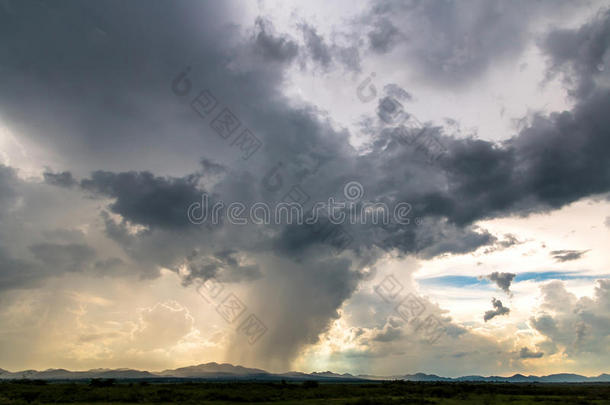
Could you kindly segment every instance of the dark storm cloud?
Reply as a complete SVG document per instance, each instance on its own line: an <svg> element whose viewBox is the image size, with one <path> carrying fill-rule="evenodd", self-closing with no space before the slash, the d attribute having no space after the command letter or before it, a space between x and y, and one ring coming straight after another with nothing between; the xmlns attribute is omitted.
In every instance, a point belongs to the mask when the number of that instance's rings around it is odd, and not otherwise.
<svg viewBox="0 0 610 405"><path fill-rule="evenodd" d="M494 272L486 276L490 281L495 282L498 287L508 294L510 294L510 287L512 282L516 275L517 274L511 273L498 272Z"/></svg>
<svg viewBox="0 0 610 405"><path fill-rule="evenodd" d="M326 173L336 172L338 176L333 176L324 187L317 186L321 200L341 188L346 178L347 168L352 167L355 154L347 145L340 146L347 141L343 135L339 136L325 123L319 122L315 111L305 109L296 111L274 101L273 88L275 83L262 73L256 79L257 71L247 80L248 93L255 100L266 99L266 105L254 101L252 115L259 117L259 127L274 142L270 144L269 155L286 156L286 164L300 173L297 177L301 177L311 172L313 166L304 164L310 162L323 165L333 159L333 165L327 165ZM148 172L96 172L91 179L86 179L81 182L82 187L116 200L110 207L111 211L136 224L171 228L186 225L187 221L182 213L189 204L197 200L194 182L187 177L179 178L168 178L156 177ZM446 244L447 249L442 248L442 243L431 249L433 255L444 251L461 252L470 250L473 245L483 244L488 237L481 239L477 232L468 232L464 242L457 240ZM330 58L328 51L331 47L310 27L305 27L309 40L309 44L315 58L323 64ZM134 236L105 220L107 224L107 232L127 242ZM406 231L391 244L395 246L406 245L415 238L412 231ZM105 91L116 88L117 83L106 83L107 78L87 77L94 84L103 83ZM243 87L244 81L231 83L225 78L229 94L233 87ZM43 63L39 69L47 67L58 75L64 72L52 64L47 66ZM138 33L126 32L134 43L142 39ZM240 189L240 197L250 201L253 197L251 193L244 195L247 189ZM105 139L110 146L115 139L98 136L84 141ZM122 44L114 49L111 35L108 46L114 51L123 51ZM106 61L95 71L104 71L109 68ZM79 14L78 5L73 9L67 8L65 12ZM106 24L113 26L114 16L109 14ZM74 50L85 45L81 43L69 43ZM206 56L211 60L219 54L215 50ZM181 27L175 35L180 35L189 28ZM266 41L269 34L265 31L261 39ZM70 135L81 131L61 131ZM79 100L77 104L82 108L84 100ZM139 81L134 81L130 87L137 86ZM264 83L265 87L255 87L259 83ZM93 148L94 153L105 148ZM107 109L95 108L96 113ZM422 248L428 245L422 240ZM179 141L171 145L182 145ZM228 70L224 75L231 76ZM243 93L238 96L243 100ZM132 119L127 115L126 120Z"/></svg>
<svg viewBox="0 0 610 405"><path fill-rule="evenodd" d="M370 48L376 52L381 53L385 53L391 50L396 43L400 38L400 32L388 18L383 18L373 24L373 29L368 33L368 37L370 44Z"/></svg>
<svg viewBox="0 0 610 405"><path fill-rule="evenodd" d="M531 145L517 146L528 136L519 136L503 146L484 141L470 140L462 141L446 139L450 147L450 152L442 164L442 172L435 173L440 182L438 187L434 187L435 179L431 179L432 187L425 193L413 193L394 189L377 187L380 194L404 195L407 201L413 200L421 209L422 215L444 217L461 227L478 219L536 209L536 202L558 206L598 190L603 191L607 185L606 179L602 178L599 185L582 190L583 186L575 188L566 183L577 175L568 172L569 178L541 178L557 154L566 151L585 154L592 148L588 145L581 145L585 150L572 149L563 142L552 142L560 138L563 124L569 124L570 130L579 125L586 126L581 122L586 117L577 117L575 113L565 113L561 116L542 118L526 131L536 134L540 131L549 132L540 135L544 140L528 156L524 156ZM185 180L161 180L150 174L143 176L143 181L135 180L136 175L106 173L82 185L117 199L111 210L137 223L152 225L184 224L184 219L175 215L187 201L193 201L194 188L190 191L191 184L171 184ZM151 205L147 203L152 194L146 195L118 186L111 185L116 179L134 177L132 186L138 188L149 182L150 186L178 192L176 197L168 201L159 200ZM310 51L315 59L325 66L330 60L330 48L311 26L303 26ZM291 148L290 152L305 157L321 152L330 156L337 155L333 145L327 149L306 146L304 152L298 153L297 143L276 145L276 150ZM490 237L481 238L478 233L470 233L471 239L466 239L465 244L472 247L448 247L447 252L464 252L491 241ZM414 232L401 230L400 234L390 234L387 240L389 246L406 245L411 240L415 240ZM384 158L383 163L408 155L380 150L376 153ZM535 195L545 192L544 185L548 188L547 194L560 194L556 200L548 201ZM389 174L386 168L381 167L372 178L383 178ZM586 174L598 167L588 167L584 161L579 169ZM365 157L361 159L364 165L374 168L375 164ZM440 185L445 181L449 182L450 188L446 193ZM550 157L546 160L539 156L542 150ZM432 251L432 255L444 252L441 248ZM406 171L418 171L416 167L406 167ZM310 144L314 146L318 139L314 137ZM380 140L378 146L389 147ZM591 141L600 141L591 134ZM344 156L338 155L336 160L341 161ZM159 190L159 197L167 197ZM279 40L275 45L288 42Z"/></svg>
<svg viewBox="0 0 610 405"><path fill-rule="evenodd" d="M45 183L52 185L69 188L75 186L77 183L70 172L66 171L60 173L46 172L43 173L43 176Z"/></svg>
<svg viewBox="0 0 610 405"><path fill-rule="evenodd" d="M460 140L442 137L449 153L438 163L443 170L437 187L403 196L422 215L444 217L460 227L480 219L517 214L522 215L559 208L586 196L607 193L610 189L610 165L605 157L606 151L610 149L610 139L605 128L610 128L610 118L606 112L610 106L610 91L600 91L593 96L582 101L573 110L538 118L518 135L501 144L472 139ZM385 149L392 144L392 140L382 141L376 143ZM436 173L433 168L428 175L430 179Z"/></svg>
<svg viewBox="0 0 610 405"><path fill-rule="evenodd" d="M234 249L228 249L214 253L214 257L230 266L234 266L238 265L238 261L236 258L237 253L238 255L238 251Z"/></svg>
<svg viewBox="0 0 610 405"><path fill-rule="evenodd" d="M134 172L116 173L97 171L92 174L91 178L82 180L80 184L83 189L97 194L115 199L109 209L136 224L174 228L184 227L190 224L185 213L191 204L201 199L202 190L197 189L198 178L194 175L183 178L173 178L155 177L151 172Z"/></svg>
<svg viewBox="0 0 610 405"><path fill-rule="evenodd" d="M297 56L299 48L297 43L288 37L286 36L276 36L273 32L273 25L268 21L260 17L255 22L257 30L258 30L255 36L255 44L258 51L266 58L272 61L281 62L290 62Z"/></svg>
<svg viewBox="0 0 610 405"><path fill-rule="evenodd" d="M417 252L427 258L446 253L465 253L483 246L498 243L498 247L508 247L517 243L516 237L508 237L500 243L485 230L471 228L474 221L502 216L525 215L556 209L585 197L610 192L610 164L605 156L610 147L610 139L605 128L610 128L610 117L606 112L610 106L610 91L600 88L598 92L579 101L572 110L538 117L517 135L501 143L497 143L478 139L458 139L444 135L441 127L425 126L425 133L435 137L446 146L446 153L434 166L422 162L421 151L405 142L402 134L410 130L390 125L395 114L378 115L378 122L369 124L368 131L378 134L367 147L367 153L356 157L351 152L336 155L333 163L342 161L340 172L321 169L326 175L326 185L336 185L327 189L319 182L315 188L333 195L349 177L340 175L358 167L357 178L366 191L367 199L379 201L406 201L412 205L414 216L426 219L420 227L385 227L347 226L346 230L355 237L355 246L377 246L383 249L398 249L406 253ZM281 244L290 251L298 251L300 246L307 246L317 242L316 235L304 231L304 227L287 227L282 234Z"/></svg>
<svg viewBox="0 0 610 405"><path fill-rule="evenodd" d="M221 174L227 171L227 168L223 165L215 162L211 160L207 159L203 158L200 163L202 167L203 171L201 174L204 175L214 175Z"/></svg>
<svg viewBox="0 0 610 405"><path fill-rule="evenodd" d="M214 278L222 282L232 283L249 282L262 278L262 273L259 266L255 264L242 264L238 257L239 251L232 249L225 250L216 252L211 255L202 255L197 251L192 252L192 254L187 257L186 266L187 273L182 275L182 281L183 285L189 285L196 280L203 281Z"/></svg>
<svg viewBox="0 0 610 405"><path fill-rule="evenodd" d="M459 228L441 223L434 223L429 228L436 228L431 232L424 232L425 224L423 228L418 230L418 234L416 238L416 243L417 249L421 257L427 259L444 254L465 254L476 250L480 247L489 245L494 243L496 238L486 230L475 227L469 227Z"/></svg>
<svg viewBox="0 0 610 405"><path fill-rule="evenodd" d="M189 267L189 271L188 275L184 276L182 281L185 286L189 285L196 280L206 280L215 278L220 268L218 264L212 263L211 264L199 265L191 264Z"/></svg>
<svg viewBox="0 0 610 405"><path fill-rule="evenodd" d="M489 310L485 312L483 318L485 322L486 322L492 319L497 316L504 315L508 314L510 312L510 308L504 307L501 301L496 299L497 298L492 298L492 304L494 308L493 310Z"/></svg>
<svg viewBox="0 0 610 405"><path fill-rule="evenodd" d="M499 147L491 142L467 139L453 142L449 147L449 154L441 161L450 189L447 193L435 192L422 196L422 201L430 211L446 216L458 224L467 224L483 215L487 215L496 210L508 209L514 200L520 198L522 194L517 196L511 195L512 190L505 185L519 187L520 178L516 178L515 169L515 163L516 157L513 149Z"/></svg>
<svg viewBox="0 0 610 405"><path fill-rule="evenodd" d="M40 286L47 277L60 276L67 272L76 272L85 273L92 269L92 263L96 255L95 250L85 244L64 244L42 243L28 247L36 260L25 260L13 257L0 246L0 290L19 288L31 288ZM101 269L95 266L96 271Z"/></svg>
<svg viewBox="0 0 610 405"><path fill-rule="evenodd" d="M14 256L6 245L6 240L0 237L0 290L22 287L33 279L37 278L34 272L35 266L26 260L21 259ZM20 182L13 168L0 164L0 230L4 230L6 226L6 214L13 205L16 199L19 195L18 187Z"/></svg>
<svg viewBox="0 0 610 405"><path fill-rule="evenodd" d="M610 45L610 9L598 15L591 23L584 25L577 30L567 29L555 30L548 35L543 44L544 48L551 57L551 75L561 73L569 86L573 87L572 94L581 98L594 91L596 87L596 81L603 77L607 77L610 69L610 59L607 50Z"/></svg>
<svg viewBox="0 0 610 405"><path fill-rule="evenodd" d="M115 221L109 214L107 211L103 211L99 214L103 221L105 234L111 239L119 243L126 249L133 243L135 239L135 235L130 234L129 229L128 231L126 220L124 219L119 222Z"/></svg>
<svg viewBox="0 0 610 405"><path fill-rule="evenodd" d="M551 255L556 261L561 262L576 260L580 259L583 255L590 250L584 250L580 251L576 250L556 250L550 252Z"/></svg>
<svg viewBox="0 0 610 405"><path fill-rule="evenodd" d="M540 358L544 356L544 352L539 352L533 351L526 347L522 347L519 352L519 358L524 359Z"/></svg>
<svg viewBox="0 0 610 405"><path fill-rule="evenodd" d="M275 330L267 335L257 343L255 352L241 353L242 358L259 358L262 352L267 358L267 362L277 368L287 367L286 359L291 359L300 354L300 349L305 345L318 343L321 334L331 326L331 321L340 318L339 308L353 293L358 285L359 279L352 269L352 265L348 259L320 255L307 258L300 262L296 262L287 258L275 257L259 263L265 270L265 277L262 281L270 279L274 282L257 283L256 294L248 300L252 310L263 315L266 323L274 326ZM235 341L235 346L244 345L245 341ZM272 310L279 306L278 310Z"/></svg>
<svg viewBox="0 0 610 405"><path fill-rule="evenodd" d="M185 63L197 64L199 73L213 82L219 66L201 65L201 59L220 60L231 48L229 44L235 29L228 26L224 3L215 5L191 2L169 4L162 1L121 3L116 1L86 4L70 0L59 3L48 4L32 1L8 1L5 8L0 8L0 58L2 65L0 105L5 123L19 133L63 157L75 174L87 173L91 168L150 168L151 163L175 170L180 155L198 159L201 155L196 141L201 132L194 123L184 119L177 122L174 96L168 89L168 84ZM131 18L147 21L146 27L134 20L126 21Z"/></svg>
<svg viewBox="0 0 610 405"><path fill-rule="evenodd" d="M0 245L0 291L15 288L22 288L32 282L40 279L40 275L35 273L35 267L32 263L12 257L9 252L6 252L4 248Z"/></svg>
<svg viewBox="0 0 610 405"><path fill-rule="evenodd" d="M78 167L77 177L104 167L78 183L89 193L113 200L102 216L104 231L139 265L155 269L179 267L195 248L201 249L201 261L191 259L191 280L227 276L229 281L246 280L256 285L256 294L248 301L272 328L250 356L285 367L305 344L315 343L359 284L363 266L373 264L381 251L394 250L429 258L448 253L463 254L496 242L494 235L473 225L476 220L554 209L588 195L610 191L610 173L607 160L610 96L603 92L579 101L573 111L538 118L531 126L503 144L443 136L440 127L426 126L427 133L438 137L447 147L447 155L434 166L421 159L422 152L397 139L390 115L379 123L380 134L362 151L351 147L347 131L337 131L315 105L297 106L281 95L282 65L292 59L292 40L259 26L256 36L237 46L232 30L213 32L223 18L200 3L146 3L118 3L113 8L68 1L47 9L37 3L15 2L13 7L20 18L0 16L0 38L0 59L7 74L0 76L0 104L12 123ZM423 218L421 225L344 225L354 242L337 254L323 237L306 226L223 226L222 232L209 232L203 227L187 226L186 207L202 198L198 163L203 157L203 171L223 175L208 191L229 201L280 201L296 183L304 188L312 201L325 201L330 196L340 196L347 181L358 180L364 187L367 201L410 202L415 216ZM512 11L508 22L482 18L498 5L484 6L475 19L483 24L482 49L457 35L440 44L423 63L442 78L473 78L488 64L491 55L507 55L514 21ZM220 101L234 109L241 122L264 140L265 147L251 161L234 163L226 149L228 145L187 105L204 86L211 86ZM356 62L358 54L326 42L313 26L303 25L306 53L318 64L330 70L335 59ZM73 267L79 256L68 245L35 244L33 254ZM179 99L170 91L170 83L177 70L193 58L190 94ZM474 54L473 60L448 65L448 73L437 72L454 40L463 41ZM268 172L278 164L277 190L263 185ZM495 298L491 317L509 312ZM440 12L454 35L463 30L451 28L450 11ZM239 262L237 253L256 258L256 264ZM232 354L239 360L245 349L235 342ZM66 24L87 16L92 23ZM422 3L423 14L439 11ZM499 51L488 48L500 37ZM18 45L33 40L32 50ZM125 20L132 15L140 16L136 21ZM134 230L132 224L150 228Z"/></svg>
<svg viewBox="0 0 610 405"><path fill-rule="evenodd" d="M98 270L110 270L115 268L124 264L123 260L119 258L113 257L114 258L109 258L101 260L96 261L94 264L95 269Z"/></svg>
<svg viewBox="0 0 610 405"><path fill-rule="evenodd" d="M29 288L38 287L49 277L60 276L68 272L87 272L93 269L91 265L96 256L95 250L86 243L85 234L81 231L74 229L56 228L56 217L65 215L65 210L69 211L75 207L67 193L73 193L58 187L49 187L35 180L24 180L17 177L15 169L0 165L0 290Z"/></svg>
<svg viewBox="0 0 610 405"><path fill-rule="evenodd" d="M0 217L8 207L10 203L12 203L16 195L14 188L14 186L17 182L16 174L14 170L10 167L0 164Z"/></svg>
<svg viewBox="0 0 610 405"><path fill-rule="evenodd" d="M36 259L42 262L45 266L61 268L67 271L80 271L92 261L96 255L95 250L88 246L83 244L64 244L43 243L30 246L30 249Z"/></svg>

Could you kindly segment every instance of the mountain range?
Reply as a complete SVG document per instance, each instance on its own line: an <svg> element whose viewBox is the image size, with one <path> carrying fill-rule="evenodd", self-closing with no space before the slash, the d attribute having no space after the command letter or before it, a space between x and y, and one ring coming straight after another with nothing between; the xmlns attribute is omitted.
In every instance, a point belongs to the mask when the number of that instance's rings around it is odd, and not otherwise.
<svg viewBox="0 0 610 405"><path fill-rule="evenodd" d="M576 374L561 373L542 376L516 374L509 377L472 375L453 378L421 373L387 376L339 374L328 371L307 373L298 372L272 373L260 369L237 366L226 363L219 364L212 362L209 363L157 372L144 371L125 368L115 369L94 369L86 371L73 371L62 369L50 369L42 371L32 370L27 370L15 372L0 369L0 379L76 380L84 380L98 378L160 380L176 379L199 380L261 380L272 381L276 380L299 381L309 380L326 381L351 381L392 380L421 381L474 382L555 383L610 382L610 375L605 373L598 376L588 377Z"/></svg>

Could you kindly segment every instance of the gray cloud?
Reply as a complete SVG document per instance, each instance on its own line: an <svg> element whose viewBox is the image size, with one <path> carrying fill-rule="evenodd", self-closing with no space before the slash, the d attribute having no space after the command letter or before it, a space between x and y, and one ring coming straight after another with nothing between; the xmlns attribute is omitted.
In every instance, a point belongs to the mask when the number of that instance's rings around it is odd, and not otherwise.
<svg viewBox="0 0 610 405"><path fill-rule="evenodd" d="M402 101L413 101L413 96L408 92L396 84L392 83L384 86L384 92L389 96Z"/></svg>
<svg viewBox="0 0 610 405"><path fill-rule="evenodd" d="M519 352L519 358L524 359L540 358L544 356L544 353L542 352L537 351L533 351L526 347L522 347Z"/></svg>
<svg viewBox="0 0 610 405"><path fill-rule="evenodd" d="M31 288L40 286L47 278L65 275L70 272L94 274L92 263L96 256L96 252L90 245L84 232L75 228L83 211L89 202L84 202L78 192L57 187L49 187L35 180L24 180L16 177L16 171L5 166L0 166L0 290ZM58 223L66 226L58 229ZM89 233L94 235L95 231Z"/></svg>
<svg viewBox="0 0 610 405"><path fill-rule="evenodd" d="M373 29L368 34L369 43L372 50L378 53L385 53L391 50L399 39L401 38L400 32L388 18L381 18L373 24Z"/></svg>
<svg viewBox="0 0 610 405"><path fill-rule="evenodd" d="M306 24L302 24L300 28L303 34L306 46L309 52L311 59L323 66L325 68L329 67L332 60L330 47L326 44L324 40L317 32L313 26Z"/></svg>
<svg viewBox="0 0 610 405"><path fill-rule="evenodd" d="M434 85L457 87L471 84L492 66L500 61L510 62L517 59L530 40L530 31L538 23L549 19L574 6L568 2L541 1L537 2L523 1L506 2L477 0L464 3L448 2L441 0L405 2L389 0L375 2L365 14L357 19L360 25L368 26L369 48L374 52L381 53L391 50L402 55L404 59L409 61L409 67L416 76Z"/></svg>
<svg viewBox="0 0 610 405"><path fill-rule="evenodd" d="M550 252L551 255L556 261L561 262L571 261L580 259L583 255L590 250L556 250Z"/></svg>
<svg viewBox="0 0 610 405"><path fill-rule="evenodd" d="M75 186L77 183L70 172L66 171L59 173L55 173L47 171L43 173L43 176L45 183L66 188Z"/></svg>
<svg viewBox="0 0 610 405"><path fill-rule="evenodd" d="M573 155L590 151L588 144L602 139L590 123L590 102L567 115L542 118L503 146L480 140L442 138L449 150L439 168L430 169L422 164L405 164L398 170L391 162L408 160L419 153L397 142L392 131L383 132L373 145L370 154L357 157L356 152L329 140L338 137L310 112L286 110L272 104L268 106L274 114L274 120L267 114L265 121L274 122L276 129L268 137L276 141L270 144L269 155L277 153L293 157L289 164L295 166L306 159L333 156L334 163L326 165L317 177L327 176L326 184L315 185L322 199L340 189L347 178L346 173L357 163L368 170L361 182L374 198L388 198L412 202L414 209L437 225L447 219L448 223L435 235L424 227L418 230L386 227L383 242L367 228L355 228L359 243L370 246L376 244L388 249L398 248L407 252L420 251L426 258L445 253L466 253L495 240L490 234L464 227L476 220L496 216L545 210L555 208L595 192L608 190L608 181L597 176L586 176L598 179L596 185L570 181L598 168L594 166L598 160L576 159L585 167L573 167ZM96 172L91 179L82 181L83 186L117 199L110 209L135 222L146 225L187 225L183 214L185 205L196 200L195 177L161 178L148 173L124 173ZM568 145L564 142L555 142L556 138L564 138L561 131L581 125L584 135L578 145ZM289 119L310 136L304 145L301 137L275 138L275 134L293 133L297 127L286 127L282 114L293 117ZM415 189L407 182L397 186L407 173L428 175L427 185ZM566 176L554 176L547 166L558 162L557 154L565 156L566 162L558 165ZM294 227L285 229L284 241L292 240L286 232L302 232ZM247 200L251 200L256 192L248 191ZM388 179L380 184L375 184L379 178ZM593 120L604 120L601 114ZM552 153L541 153L550 149L556 150ZM431 134L439 129L430 127ZM443 186L446 181L450 184L448 189Z"/></svg>
<svg viewBox="0 0 610 405"><path fill-rule="evenodd" d="M103 270L105 271L114 269L124 264L123 260L119 258L115 257L111 257L113 258L102 259L104 260L99 260L94 263L94 266L96 270Z"/></svg>
<svg viewBox="0 0 610 405"><path fill-rule="evenodd" d="M212 255L206 256L202 256L198 251L194 251L187 259L186 265L187 273L182 276L183 285L188 285L197 280L203 281L214 278L222 282L234 283L247 281L249 282L262 278L262 273L258 265L254 264L243 264L238 256L239 252L234 249L228 249L216 252Z"/></svg>
<svg viewBox="0 0 610 405"><path fill-rule="evenodd" d="M507 249L514 246L524 243L524 242L519 240L515 235L511 234L505 234L502 239L497 240L494 244L485 250L485 253L490 253L501 250Z"/></svg>
<svg viewBox="0 0 610 405"><path fill-rule="evenodd" d="M521 244L522 243L515 235L511 234L505 234L504 237L505 239L498 241L498 244L501 248L505 249L515 245Z"/></svg>
<svg viewBox="0 0 610 405"><path fill-rule="evenodd" d="M201 195L204 191L197 188L198 177L194 175L183 178L171 178L155 177L151 172L134 172L116 173L97 171L92 174L91 178L82 180L80 184L83 189L104 196L116 199L109 207L112 211L137 224L152 226L162 226L170 228L183 227L190 224L185 214L192 203L201 200Z"/></svg>
<svg viewBox="0 0 610 405"><path fill-rule="evenodd" d="M497 316L504 315L508 314L510 312L510 308L504 307L501 301L496 299L497 298L492 298L492 304L495 309L486 311L484 314L483 318L485 322L486 322L492 319Z"/></svg>
<svg viewBox="0 0 610 405"><path fill-rule="evenodd" d="M66 242L80 242L85 240L85 234L82 230L76 229L71 229L60 228L56 229L50 230L45 230L42 232L45 238L49 240L58 240Z"/></svg>
<svg viewBox="0 0 610 405"><path fill-rule="evenodd" d="M128 170L161 168L165 171L182 171L192 165L180 164L176 156L189 157L194 162L201 158L200 129L195 120L176 119L180 112L176 107L175 98L168 86L177 71L187 63L207 77L207 83L214 83L218 73L208 64L202 66L202 60L219 60L231 47L225 46L235 29L227 26L227 5L182 4L164 5L158 2L152 7L142 7L140 3L85 6L71 0L58 5L46 5L34 2L9 1L7 8L0 11L0 24L3 34L0 41L0 59L3 65L1 106L5 123L23 136L62 157L73 173L80 174L96 169ZM143 30L132 24L125 24L121 18L136 12L155 26L155 30ZM60 57L63 49L69 49L73 51ZM147 153L134 153L144 147ZM126 139L133 146L125 148Z"/></svg>
<svg viewBox="0 0 610 405"><path fill-rule="evenodd" d="M229 354L231 360L240 358L250 361L256 360L260 361L261 355L265 356L267 364L280 369L288 367L291 359L298 355L303 346L318 343L320 334L330 327L330 322L340 317L338 310L356 289L360 278L353 270L354 267L349 259L321 254L295 261L285 257L272 256L261 258L256 262L265 270L265 277L255 283L255 293L243 299L249 303L251 311L260 315L266 324L274 328L273 332L268 334L258 342L255 351L243 351L242 345L247 344L244 339L238 339L233 343Z"/></svg>
<svg viewBox="0 0 610 405"><path fill-rule="evenodd" d="M83 244L64 244L43 243L29 246L35 258L42 262L46 266L63 268L69 271L80 271L94 259L96 255L95 250L88 246Z"/></svg>
<svg viewBox="0 0 610 405"><path fill-rule="evenodd" d="M544 39L543 47L551 57L550 62L551 66L549 74L551 77L559 73L563 74L565 82L572 88L572 94L580 99L596 90L596 82L602 78L608 78L609 72L610 57L607 50L610 45L610 9L599 13L593 21L576 30L570 29L561 29L553 31Z"/></svg>
<svg viewBox="0 0 610 405"><path fill-rule="evenodd" d="M8 209L10 204L15 200L16 194L14 187L17 182L16 174L14 170L7 166L0 164L0 217L4 211Z"/></svg>
<svg viewBox="0 0 610 405"><path fill-rule="evenodd" d="M33 264L26 261L15 258L0 245L0 291L13 288L22 288L23 286L40 279L40 275L36 275L34 271L35 267Z"/></svg>
<svg viewBox="0 0 610 405"><path fill-rule="evenodd" d="M202 167L203 171L201 175L205 176L206 175L216 175L224 173L228 170L224 165L220 164L208 159L203 158L200 163Z"/></svg>
<svg viewBox="0 0 610 405"><path fill-rule="evenodd" d="M480 247L495 243L496 238L486 230L475 227L468 226L464 227L456 227L439 222L432 221L424 225L418 230L415 242L415 249L422 258L430 258L444 254L465 254L476 250Z"/></svg>
<svg viewBox="0 0 610 405"><path fill-rule="evenodd" d="M255 23L257 30L254 42L257 49L266 59L278 62L289 62L295 59L299 50L298 44L287 36L275 36L273 33L273 26L271 22L259 17Z"/></svg>
<svg viewBox="0 0 610 405"><path fill-rule="evenodd" d="M130 247L134 242L136 238L137 234L134 235L129 232L127 222L124 218L120 223L114 220L107 211L103 211L99 214L103 221L105 234L111 239L122 245L124 249L129 250Z"/></svg>
<svg viewBox="0 0 610 405"><path fill-rule="evenodd" d="M495 282L498 287L502 289L505 293L510 294L510 287L512 282L516 275L516 274L512 273L498 272L494 272L486 276L490 281Z"/></svg>
<svg viewBox="0 0 610 405"><path fill-rule="evenodd" d="M348 46L341 45L333 42L329 42L321 35L317 31L315 27L305 22L298 24L303 36L305 50L302 54L303 63L308 59L314 62L315 65L321 66L323 70L327 70L337 63L348 70L355 71L360 71L360 56L358 47L354 45Z"/></svg>
<svg viewBox="0 0 610 405"><path fill-rule="evenodd" d="M517 136L505 142L503 147L489 142L477 140L443 140L449 143L449 153L441 162L450 184L448 191L432 191L421 196L418 203L425 204L428 212L446 216L459 225L486 217L513 213L526 214L560 207L583 196L607 192L610 185L610 177L598 173L606 173L601 152L609 147L608 140L597 128L608 127L610 123L602 111L605 106L610 106L610 94L605 91L589 99L585 100L572 111L536 119L531 127L525 129ZM581 176L593 176L595 180L580 183Z"/></svg>

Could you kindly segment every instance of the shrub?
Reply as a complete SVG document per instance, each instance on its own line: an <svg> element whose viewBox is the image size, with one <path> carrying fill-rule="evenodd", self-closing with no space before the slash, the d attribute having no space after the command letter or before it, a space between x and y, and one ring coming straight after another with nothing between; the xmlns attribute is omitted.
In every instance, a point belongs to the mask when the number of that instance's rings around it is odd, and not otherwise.
<svg viewBox="0 0 610 405"><path fill-rule="evenodd" d="M302 383L303 388L316 388L320 385L319 384L317 381L313 380L307 380Z"/></svg>
<svg viewBox="0 0 610 405"><path fill-rule="evenodd" d="M95 378L90 380L90 386L95 387L109 387L114 385L115 383L115 379L107 379Z"/></svg>

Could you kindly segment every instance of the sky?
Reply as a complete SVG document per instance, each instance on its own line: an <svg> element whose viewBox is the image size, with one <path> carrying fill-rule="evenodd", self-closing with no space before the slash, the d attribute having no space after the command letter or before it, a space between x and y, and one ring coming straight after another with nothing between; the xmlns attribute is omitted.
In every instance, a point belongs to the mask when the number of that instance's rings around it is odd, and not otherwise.
<svg viewBox="0 0 610 405"><path fill-rule="evenodd" d="M336 1L271 1L243 2L155 1L48 2L1 0L0 5L0 368L11 370L62 368L77 370L126 367L156 371L215 361L280 372L298 370L391 376L419 372L448 376L572 373L599 375L610 365L610 159L610 4L602 1ZM337 206L311 223L286 216L267 220L264 208L291 202L311 213L318 202Z"/></svg>

